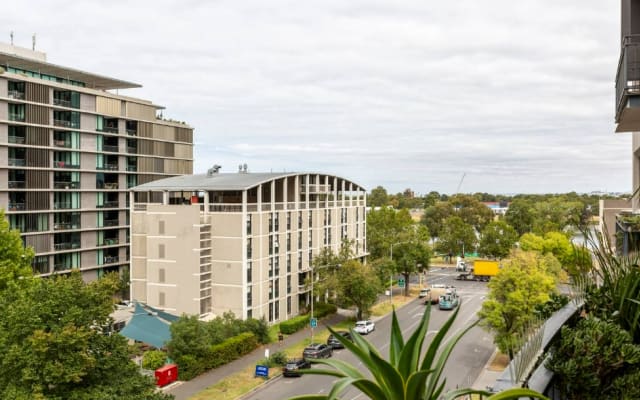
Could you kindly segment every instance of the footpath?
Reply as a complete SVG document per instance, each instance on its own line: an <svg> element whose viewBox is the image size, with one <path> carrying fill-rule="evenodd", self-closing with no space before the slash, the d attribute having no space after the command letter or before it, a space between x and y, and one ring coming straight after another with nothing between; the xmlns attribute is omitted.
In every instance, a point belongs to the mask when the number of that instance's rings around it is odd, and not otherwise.
<svg viewBox="0 0 640 400"><path fill-rule="evenodd" d="M234 374L243 370L250 366L255 366L259 360L264 358L266 349L270 349L270 354L293 345L309 337L309 328L305 328L293 334L285 336L282 342L275 342L261 346L252 352L234 361L207 372L189 381L181 381L165 389L164 391L175 396L176 400L186 400L230 375ZM341 321L347 317L339 314L335 314L323 320L321 325L333 325ZM320 325L318 329L323 329Z"/></svg>

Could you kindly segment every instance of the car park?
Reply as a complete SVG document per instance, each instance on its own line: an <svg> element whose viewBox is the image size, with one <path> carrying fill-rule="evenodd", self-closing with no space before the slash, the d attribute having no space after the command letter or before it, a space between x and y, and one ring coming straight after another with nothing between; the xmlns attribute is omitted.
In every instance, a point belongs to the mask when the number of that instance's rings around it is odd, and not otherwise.
<svg viewBox="0 0 640 400"><path fill-rule="evenodd" d="M309 361L303 358L297 359L288 360L282 370L283 376L288 377L296 377L301 376L300 370L307 369L311 368L311 365Z"/></svg>
<svg viewBox="0 0 640 400"><path fill-rule="evenodd" d="M327 341L327 345L331 347L333 349L340 349L344 348L344 345L332 334L328 337ZM345 338L350 341L353 341L352 337L350 332L344 331L337 331L336 334L341 336Z"/></svg>
<svg viewBox="0 0 640 400"><path fill-rule="evenodd" d="M355 323L354 331L362 335L366 335L374 331L375 329L375 325L373 321L369 320L362 320L364 321L359 321Z"/></svg>
<svg viewBox="0 0 640 400"><path fill-rule="evenodd" d="M331 357L332 353L332 348L326 344L316 343L312 343L306 347L303 351L303 359L313 359L326 358Z"/></svg>

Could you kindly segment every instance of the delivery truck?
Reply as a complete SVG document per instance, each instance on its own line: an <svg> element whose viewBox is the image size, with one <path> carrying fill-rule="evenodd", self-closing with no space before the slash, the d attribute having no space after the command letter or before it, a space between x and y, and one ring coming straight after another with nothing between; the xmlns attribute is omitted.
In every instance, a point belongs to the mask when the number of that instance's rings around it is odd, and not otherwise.
<svg viewBox="0 0 640 400"><path fill-rule="evenodd" d="M464 280L487 281L498 273L500 266L499 262L495 260L475 260L470 268L466 262L456 279L460 280Z"/></svg>

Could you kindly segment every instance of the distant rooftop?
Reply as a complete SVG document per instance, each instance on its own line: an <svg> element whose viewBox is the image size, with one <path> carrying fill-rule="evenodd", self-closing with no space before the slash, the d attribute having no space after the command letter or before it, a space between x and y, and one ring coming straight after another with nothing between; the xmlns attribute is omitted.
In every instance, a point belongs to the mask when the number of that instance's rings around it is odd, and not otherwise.
<svg viewBox="0 0 640 400"><path fill-rule="evenodd" d="M100 90L135 88L141 87L141 85L134 83L107 77L49 63L46 60L46 53L32 50L4 43L0 43L0 66L8 70L13 69L26 71L33 73L50 77L54 77L70 81L83 83L85 87Z"/></svg>
<svg viewBox="0 0 640 400"><path fill-rule="evenodd" d="M152 191L175 191L182 190L187 191L210 190L228 191L245 190L273 180L291 176L302 175L306 175L307 173L292 172L274 173L259 173L240 172L236 173L223 173L203 174L176 176L158 180L140 185L130 189L137 192ZM328 174L314 173L308 173L311 175L321 175L325 176ZM357 184L356 189L365 190Z"/></svg>

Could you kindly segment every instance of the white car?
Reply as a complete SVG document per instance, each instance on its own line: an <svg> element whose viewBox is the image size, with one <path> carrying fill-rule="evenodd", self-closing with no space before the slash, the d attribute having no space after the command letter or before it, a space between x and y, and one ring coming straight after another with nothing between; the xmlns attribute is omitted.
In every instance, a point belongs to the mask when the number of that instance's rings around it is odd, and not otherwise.
<svg viewBox="0 0 640 400"><path fill-rule="evenodd" d="M419 298L423 298L428 296L430 293L430 289L428 288L423 288L420 290L419 297Z"/></svg>
<svg viewBox="0 0 640 400"><path fill-rule="evenodd" d="M370 320L365 320L367 321L360 321L356 322L354 329L354 331L362 335L366 335L375 330L375 326L374 322Z"/></svg>

